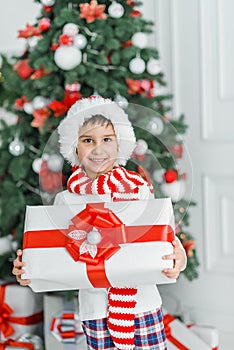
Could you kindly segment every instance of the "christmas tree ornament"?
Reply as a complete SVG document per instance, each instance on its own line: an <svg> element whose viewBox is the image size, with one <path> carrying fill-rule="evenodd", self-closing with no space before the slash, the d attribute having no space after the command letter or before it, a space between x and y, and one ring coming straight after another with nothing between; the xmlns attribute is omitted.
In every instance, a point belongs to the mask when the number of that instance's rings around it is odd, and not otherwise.
<svg viewBox="0 0 234 350"><path fill-rule="evenodd" d="M156 75L160 73L161 72L161 68L160 61L156 59L152 58L147 62L146 68L148 73L152 75Z"/></svg>
<svg viewBox="0 0 234 350"><path fill-rule="evenodd" d="M33 99L32 103L33 109L39 110L40 109L46 106L48 101L47 100L45 97L41 96L37 96Z"/></svg>
<svg viewBox="0 0 234 350"><path fill-rule="evenodd" d="M36 158L38 159L34 159L34 161L32 163L32 168L34 172L38 174L40 172L41 166L43 159L41 158Z"/></svg>
<svg viewBox="0 0 234 350"><path fill-rule="evenodd" d="M121 94L117 94L114 99L114 100L120 107L124 109L128 107L128 101L125 97L120 95Z"/></svg>
<svg viewBox="0 0 234 350"><path fill-rule="evenodd" d="M132 73L137 74L142 74L144 72L145 68L145 62L142 58L138 57L134 58L129 62L129 69Z"/></svg>
<svg viewBox="0 0 234 350"><path fill-rule="evenodd" d="M74 46L75 46L80 49L82 49L87 45L87 41L86 37L82 34L79 34L75 36L73 40L74 44Z"/></svg>
<svg viewBox="0 0 234 350"><path fill-rule="evenodd" d="M74 23L68 23L64 25L63 30L63 34L67 34L66 35L74 37L75 36L78 34L79 30L78 26Z"/></svg>
<svg viewBox="0 0 234 350"><path fill-rule="evenodd" d="M173 202L176 202L180 200L184 197L186 190L186 185L184 180L179 180L171 183L163 183L161 186L161 188L164 194L172 199Z"/></svg>
<svg viewBox="0 0 234 350"><path fill-rule="evenodd" d="M4 121L8 126L13 125L17 123L18 117L17 115L4 109L5 108L0 108L0 120L4 120ZM1 122L0 125L0 130L2 126L1 127Z"/></svg>
<svg viewBox="0 0 234 350"><path fill-rule="evenodd" d="M166 183L171 183L177 180L178 178L178 174L176 170L172 169L167 169L169 170L166 170L164 174L164 178Z"/></svg>
<svg viewBox="0 0 234 350"><path fill-rule="evenodd" d="M91 0L89 4L88 3L84 3L79 5L80 9L80 18L81 18L85 19L87 23L91 23L95 21L97 19L106 19L107 15L104 12L106 5L103 4L99 6L97 0Z"/></svg>
<svg viewBox="0 0 234 350"><path fill-rule="evenodd" d="M50 27L51 26L51 22L49 18L43 17L45 18L41 18L38 23L38 26L39 28L42 32L48 30Z"/></svg>
<svg viewBox="0 0 234 350"><path fill-rule="evenodd" d="M140 155L144 155L146 153L148 149L148 145L146 141L142 139L139 139L137 142L136 146L133 152L138 156Z"/></svg>
<svg viewBox="0 0 234 350"><path fill-rule="evenodd" d="M9 234L8 236L0 237L0 255L6 254L7 253L11 251L12 249L12 238Z"/></svg>
<svg viewBox="0 0 234 350"><path fill-rule="evenodd" d="M156 136L156 135L160 135L163 131L164 129L164 125L162 119L158 117L153 117L151 121L148 123L147 128L152 134Z"/></svg>
<svg viewBox="0 0 234 350"><path fill-rule="evenodd" d="M32 103L30 102L26 102L25 104L24 102L23 109L27 114L33 114L34 108Z"/></svg>
<svg viewBox="0 0 234 350"><path fill-rule="evenodd" d="M20 137L16 136L13 141L10 142L9 146L8 150L9 149L10 154L12 154L14 156L19 156L23 154L25 150L25 146L23 142L19 140L19 138Z"/></svg>
<svg viewBox="0 0 234 350"><path fill-rule="evenodd" d="M153 178L156 182L161 183L164 181L164 176L165 170L163 169L158 169L154 170L153 174Z"/></svg>
<svg viewBox="0 0 234 350"><path fill-rule="evenodd" d="M27 43L30 50L31 51L37 46L39 39L39 37L37 36L33 36L29 38L28 37Z"/></svg>
<svg viewBox="0 0 234 350"><path fill-rule="evenodd" d="M23 59L25 60L20 60L13 66L13 70L15 70L22 80L26 80L27 79L31 76L34 71L34 69L33 68L29 66L28 62L29 60L27 59Z"/></svg>
<svg viewBox="0 0 234 350"><path fill-rule="evenodd" d="M63 159L60 155L56 154L52 154L47 161L47 165L50 170L54 172L58 172L62 170L63 166L64 159L63 161Z"/></svg>
<svg viewBox="0 0 234 350"><path fill-rule="evenodd" d="M81 85L77 82L75 82L71 84L67 83L65 85L65 90L69 92L75 92L80 91Z"/></svg>
<svg viewBox="0 0 234 350"><path fill-rule="evenodd" d="M55 4L55 0L41 0L41 3L45 6L49 6L50 7L54 5Z"/></svg>
<svg viewBox="0 0 234 350"><path fill-rule="evenodd" d="M131 40L133 45L142 49L145 48L146 48L148 39L147 38L146 34L142 32L138 32L133 35Z"/></svg>
<svg viewBox="0 0 234 350"><path fill-rule="evenodd" d="M65 34L61 34L63 35L60 35L59 40L59 44L62 45L72 45L73 43L73 38L70 36Z"/></svg>
<svg viewBox="0 0 234 350"><path fill-rule="evenodd" d="M111 5L109 6L108 10L108 14L113 18L120 18L122 17L124 13L124 9L122 5L121 4L116 2L117 1L113 1Z"/></svg>
<svg viewBox="0 0 234 350"><path fill-rule="evenodd" d="M77 47L73 46L60 46L55 52L54 56L54 60L57 66L62 69L65 70L69 70L73 69L79 65L81 63L82 59L82 54L80 50Z"/></svg>

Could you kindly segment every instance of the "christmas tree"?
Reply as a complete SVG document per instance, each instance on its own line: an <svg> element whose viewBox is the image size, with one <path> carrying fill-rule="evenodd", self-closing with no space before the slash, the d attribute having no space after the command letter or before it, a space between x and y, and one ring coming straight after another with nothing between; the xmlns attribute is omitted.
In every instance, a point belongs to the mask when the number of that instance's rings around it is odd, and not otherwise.
<svg viewBox="0 0 234 350"><path fill-rule="evenodd" d="M176 221L176 232L186 250L188 257L188 264L184 274L190 280L197 277L198 261L193 237L186 229L189 224L188 205L192 204L189 198L185 199L185 174L178 164L182 158L184 149L181 135L185 133L187 128L183 115L175 120L168 120L170 108L167 103L173 97L166 92L164 76L161 69L159 53L156 49L147 46L147 35L152 32L153 22L145 20L140 11L141 2L128 0L117 1L113 0L86 1L78 0L36 0L41 6L41 12L34 25L26 24L25 28L19 30L18 37L25 38L26 46L25 52L19 57L11 58L11 64L3 57L0 85L1 93L0 103L3 108L12 112L17 116L15 124L11 125L2 120L0 134L1 139L0 166L1 219L0 236L0 278L6 278L11 275L12 263L17 247L21 247L25 210L25 205L51 204L56 193L65 188L66 179L71 172L71 167L66 163L52 146L51 136L72 104L83 97L97 94L114 100L127 111L134 126L137 138L137 145L127 168L136 171L153 183L156 197L172 197ZM49 139L50 147L44 148Z"/></svg>

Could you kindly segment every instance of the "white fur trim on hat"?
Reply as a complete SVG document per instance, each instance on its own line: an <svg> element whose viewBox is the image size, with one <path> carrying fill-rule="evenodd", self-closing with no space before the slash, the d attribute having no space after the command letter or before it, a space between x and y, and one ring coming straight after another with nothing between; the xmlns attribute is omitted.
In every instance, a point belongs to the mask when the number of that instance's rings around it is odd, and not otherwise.
<svg viewBox="0 0 234 350"><path fill-rule="evenodd" d="M117 139L118 147L118 153L117 160L115 164L124 165L130 157L136 145L136 141L134 131L126 113L124 111L118 104L109 99L105 99L99 96L90 96L92 97L82 99L76 102L69 110L67 115L60 124L58 128L60 147L61 154L72 164L72 166L80 164L76 153L76 148L78 141L79 128L95 114L101 114L112 122Z"/></svg>

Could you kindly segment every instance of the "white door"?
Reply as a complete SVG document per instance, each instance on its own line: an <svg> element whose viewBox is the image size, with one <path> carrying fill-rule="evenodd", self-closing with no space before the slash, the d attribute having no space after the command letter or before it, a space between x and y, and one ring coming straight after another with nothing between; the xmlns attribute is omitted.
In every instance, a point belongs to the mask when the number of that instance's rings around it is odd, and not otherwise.
<svg viewBox="0 0 234 350"><path fill-rule="evenodd" d="M220 350L227 350L234 349L234 231L232 220L234 216L234 77L234 23L233 19L234 7L233 0L158 0L144 2L146 13L150 13L149 8L154 9L154 18L157 32L155 44L158 48L162 59L162 63L170 89L174 95L173 110L174 118L184 112L189 129L185 139L190 153L193 169L193 193L192 197L197 203L197 207L190 209L191 219L190 231L196 239L199 258L201 264L199 272L199 279L193 282L188 282L184 277L180 278L176 285L162 286L161 290L165 303L174 297L180 308L182 304L186 319L196 323L216 326L220 332Z"/></svg>

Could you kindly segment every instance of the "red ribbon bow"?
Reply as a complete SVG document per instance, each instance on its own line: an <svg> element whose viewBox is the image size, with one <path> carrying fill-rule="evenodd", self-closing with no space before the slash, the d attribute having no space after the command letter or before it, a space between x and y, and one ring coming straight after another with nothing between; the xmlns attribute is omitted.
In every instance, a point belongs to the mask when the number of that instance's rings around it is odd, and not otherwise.
<svg viewBox="0 0 234 350"><path fill-rule="evenodd" d="M14 341L13 339L9 339L3 342L0 342L0 350L5 350L7 346L21 348L25 348L23 349L27 348L29 350L34 350L34 345L32 343L26 342L22 342Z"/></svg>
<svg viewBox="0 0 234 350"><path fill-rule="evenodd" d="M68 237L67 239L66 248L75 261L80 261L88 263L92 265L96 265L100 264L102 260L107 260L120 249L120 248L116 240L116 237L111 229L115 228L115 234L117 229L121 229L123 226L122 222L111 210L104 208L103 204L99 204L94 206L87 204L86 208L74 217L72 221L74 225L70 225L68 230L65 231L65 233ZM80 253L80 247L84 240L79 240L73 239L68 236L71 231L77 230L84 231L89 233L94 227L98 229L102 236L101 242L97 244L98 249L96 257L92 258L88 252L83 254Z"/></svg>
<svg viewBox="0 0 234 350"><path fill-rule="evenodd" d="M65 340L67 343L67 341L76 343L76 336L83 334L76 330L76 319L75 314L71 312L72 313L62 313L61 317L55 317L52 319L50 329L52 333L62 341Z"/></svg>
<svg viewBox="0 0 234 350"><path fill-rule="evenodd" d="M43 312L39 312L35 314L29 316L23 317L15 317L11 315L15 312L14 311L8 304L4 303L5 294L5 290L8 285L10 284L0 285L0 332L2 332L5 338L9 337L10 336L14 333L14 329L10 323L13 323L22 325L26 325L35 324L41 322L43 319ZM1 350L1 346L0 349Z"/></svg>

